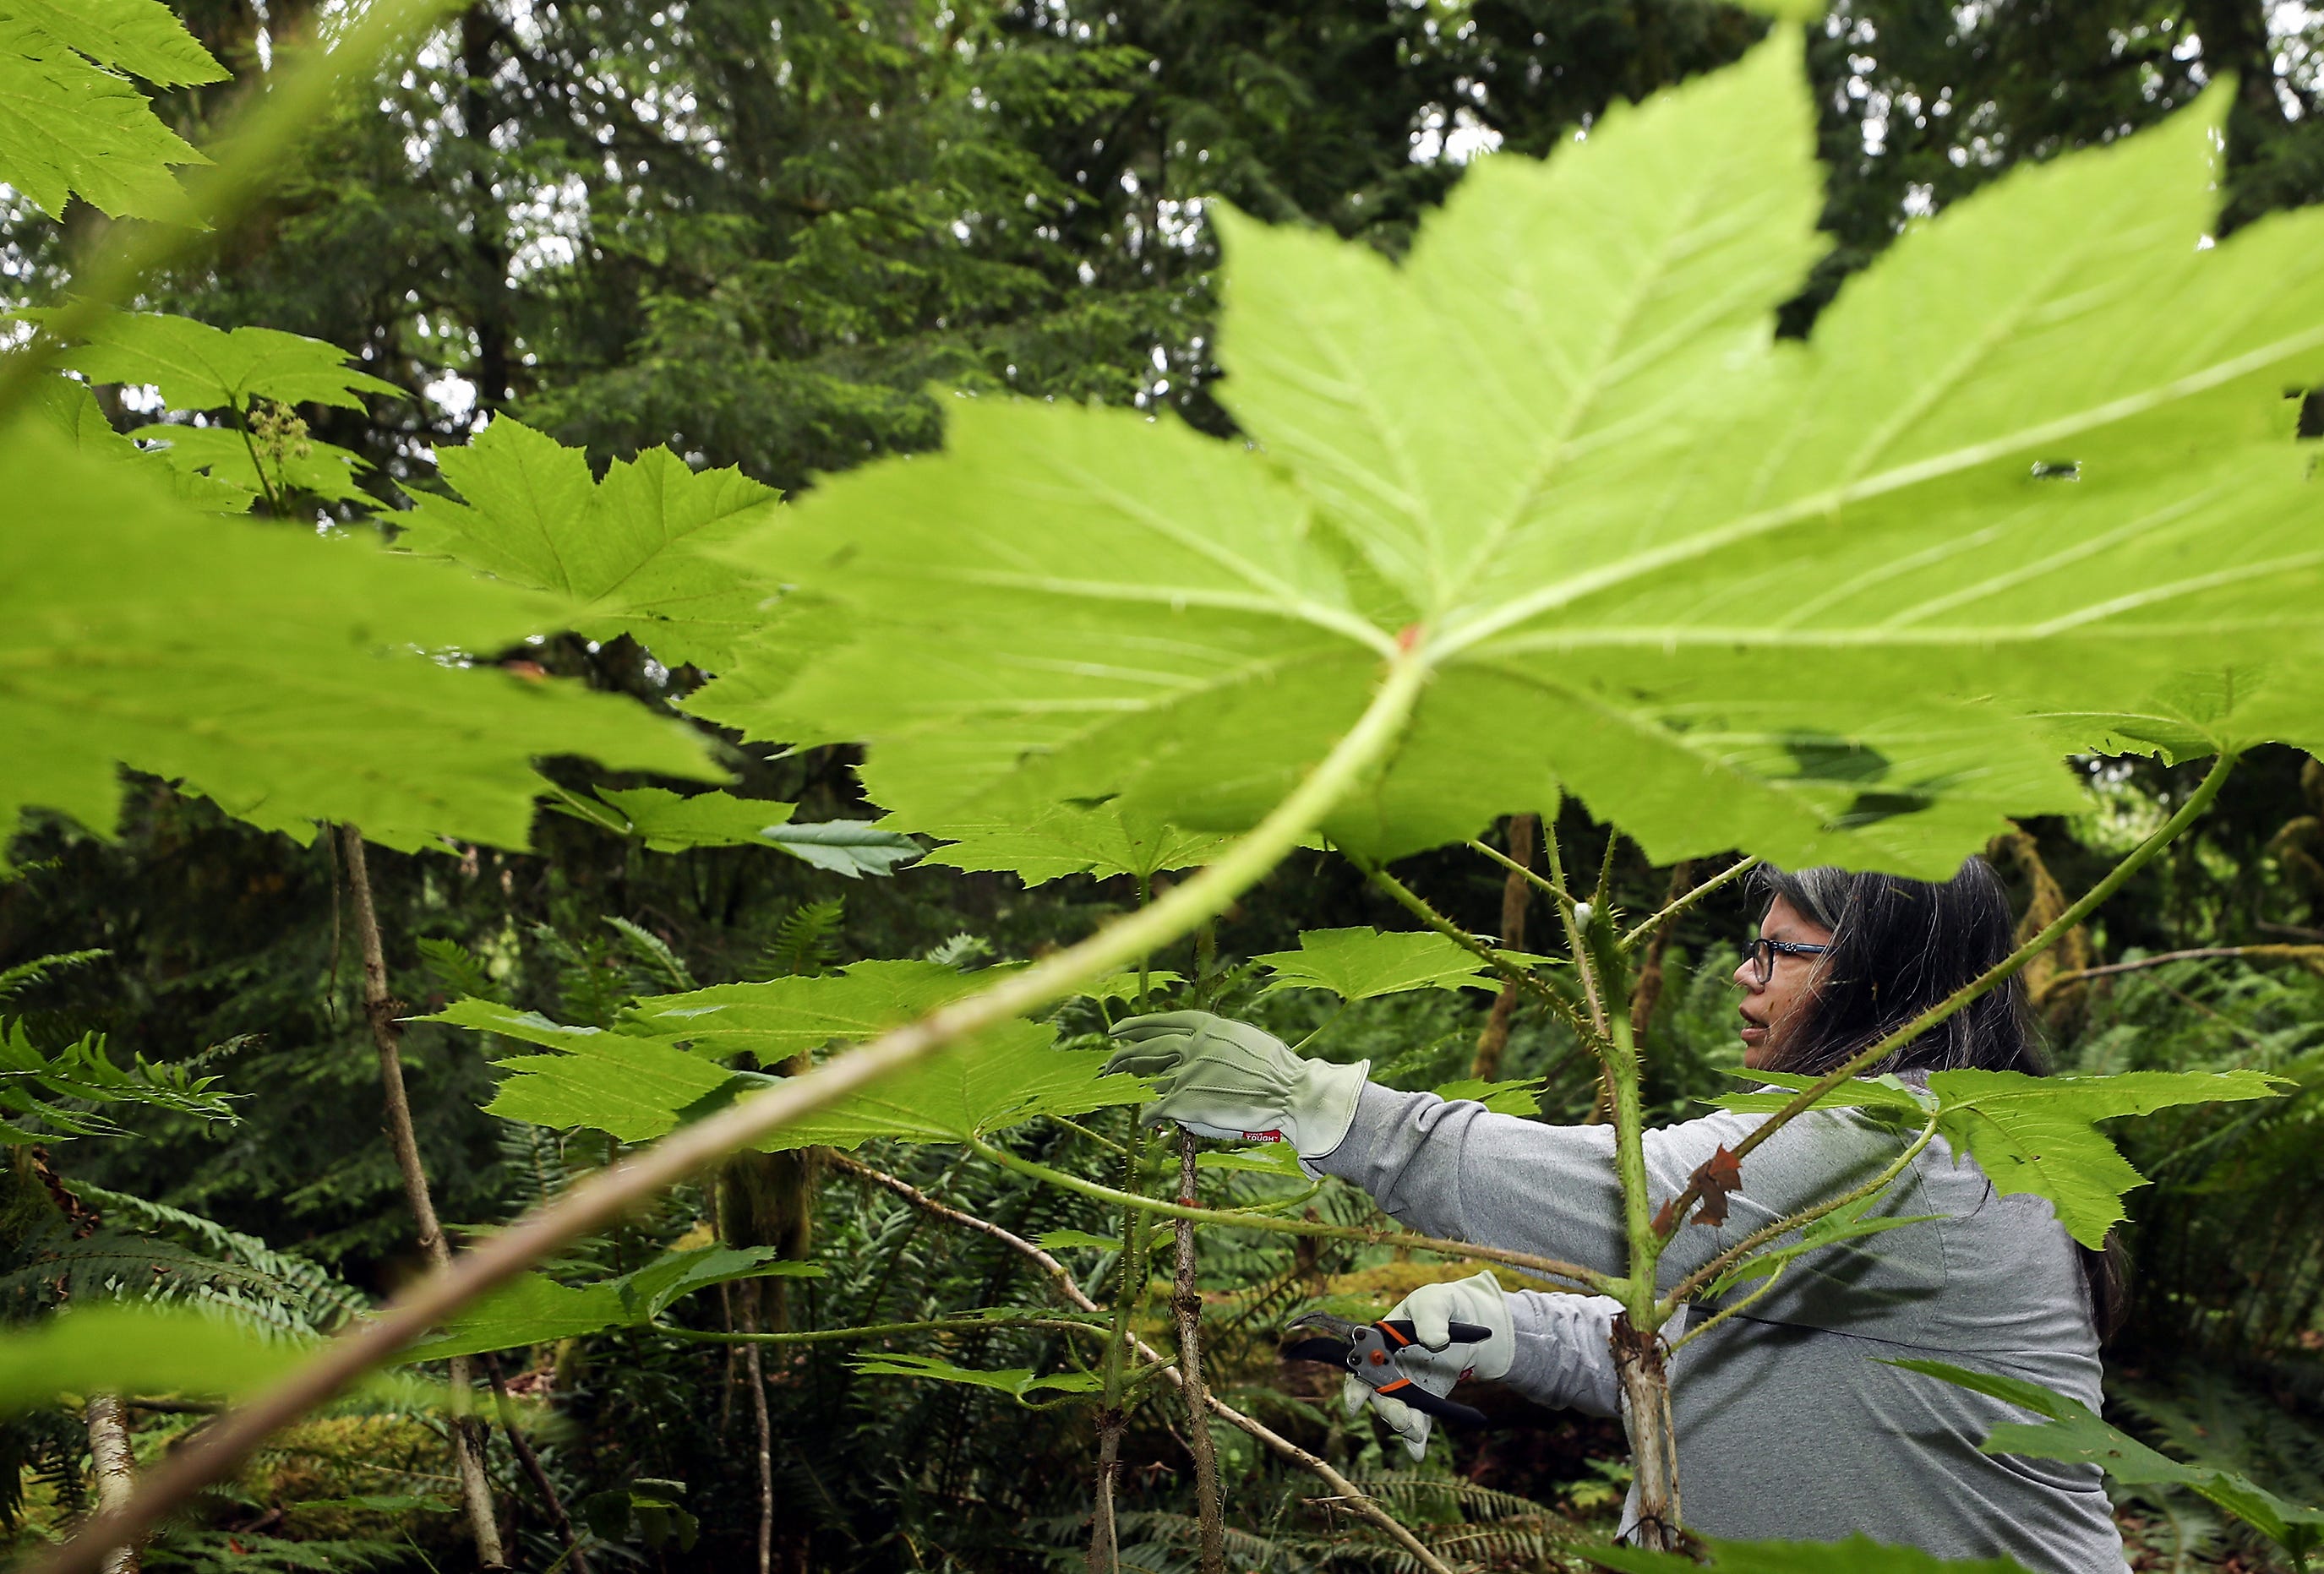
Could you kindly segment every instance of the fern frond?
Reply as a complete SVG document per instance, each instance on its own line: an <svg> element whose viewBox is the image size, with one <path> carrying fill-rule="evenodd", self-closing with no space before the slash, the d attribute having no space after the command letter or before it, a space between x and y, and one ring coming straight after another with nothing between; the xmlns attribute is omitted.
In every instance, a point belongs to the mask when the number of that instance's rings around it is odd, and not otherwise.
<svg viewBox="0 0 2324 1574"><path fill-rule="evenodd" d="M25 989L43 981L54 972L110 956L111 951L100 948L44 954L0 971L0 1001L5 1001Z"/></svg>
<svg viewBox="0 0 2324 1574"><path fill-rule="evenodd" d="M779 921L765 956L770 971L785 974L812 974L823 971L836 961L844 911L844 897L834 897L797 906Z"/></svg>
<svg viewBox="0 0 2324 1574"><path fill-rule="evenodd" d="M698 987L690 971L662 939L627 918L611 915L604 920L621 935L633 959L651 974L658 987L673 991L691 991Z"/></svg>

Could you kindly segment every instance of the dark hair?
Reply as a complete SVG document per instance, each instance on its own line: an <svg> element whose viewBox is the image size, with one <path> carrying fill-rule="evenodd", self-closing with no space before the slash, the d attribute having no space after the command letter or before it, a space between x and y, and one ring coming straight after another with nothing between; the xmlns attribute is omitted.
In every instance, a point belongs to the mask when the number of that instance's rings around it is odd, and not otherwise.
<svg viewBox="0 0 2324 1574"><path fill-rule="evenodd" d="M1770 1070L1810 1075L1827 1072L1904 1025L2006 958L2015 946L2015 923L2006 892L1988 863L1972 856L1950 880L1937 883L1823 867L1791 871L1763 865L1753 876L1756 888L1771 902L1777 897L1832 934L1831 949L1820 961L1812 1015L1792 1032ZM1869 1067L1867 1074L1969 1069L2008 1071L2038 1076L2050 1072L2019 980L2014 977ZM2126 1253L2110 1232L2102 1250L2080 1247L2095 1324L2102 1339L2112 1336L2126 1312Z"/></svg>

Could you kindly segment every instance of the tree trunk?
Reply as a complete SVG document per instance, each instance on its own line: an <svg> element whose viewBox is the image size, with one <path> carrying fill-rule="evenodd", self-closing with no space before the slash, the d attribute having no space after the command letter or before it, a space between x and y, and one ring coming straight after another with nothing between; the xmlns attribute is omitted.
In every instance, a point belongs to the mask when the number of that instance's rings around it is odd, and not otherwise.
<svg viewBox="0 0 2324 1574"><path fill-rule="evenodd" d="M1664 986L1664 963L1672 934L1682 919L1675 917L1659 926L1650 938L1632 990L1629 1009L1634 1042L1642 1043ZM1690 890L1694 865L1691 861L1682 861L1673 868L1665 906L1674 903Z"/></svg>
<svg viewBox="0 0 2324 1574"><path fill-rule="evenodd" d="M357 828L343 826L343 842L364 971L365 1011L379 1059L389 1137L416 1226L419 1244L434 1267L440 1269L450 1264L450 1253L436 1213L416 1137L401 1064L398 1015L402 1008L391 993L364 841ZM506 1568L484 1459L483 1425L466 1408L472 1388L471 1361L457 1356L448 1361L455 1466L480 1566L488 1570Z"/></svg>
<svg viewBox="0 0 2324 1574"><path fill-rule="evenodd" d="M1202 1303L1196 1280L1196 1224L1182 1219L1176 1222L1176 1256L1173 1305L1176 1316L1182 1388L1188 1404L1188 1443L1195 1466L1201 1574L1225 1574L1224 1528L1219 1474L1201 1366L1200 1330ZM1179 1204L1194 1207L1196 1194L1196 1137L1181 1130Z"/></svg>
<svg viewBox="0 0 2324 1574"><path fill-rule="evenodd" d="M1680 1549L1681 1512L1674 1434L1671 1420L1669 1379L1663 1344L1658 1333L1639 1333L1625 1312L1616 1317L1610 1341L1624 1404L1624 1421L1632 1452L1638 1516L1629 1544L1645 1549L1672 1551Z"/></svg>
<svg viewBox="0 0 2324 1574"><path fill-rule="evenodd" d="M100 1513L115 1510L126 1502L134 1487L134 1462L119 1396L112 1395L94 1395L86 1402L85 1421L94 1464L96 1505ZM136 1574L140 1567L140 1550L133 1543L106 1551L101 1567L104 1574Z"/></svg>
<svg viewBox="0 0 2324 1574"><path fill-rule="evenodd" d="M1476 1046L1471 1076L1489 1081L1498 1077L1518 996L1518 987L1514 981L1504 980ZM1522 951L1532 884L1514 870L1504 879L1499 939L1502 948ZM1521 867L1531 868L1539 818L1529 814L1509 816L1507 832L1508 857Z"/></svg>

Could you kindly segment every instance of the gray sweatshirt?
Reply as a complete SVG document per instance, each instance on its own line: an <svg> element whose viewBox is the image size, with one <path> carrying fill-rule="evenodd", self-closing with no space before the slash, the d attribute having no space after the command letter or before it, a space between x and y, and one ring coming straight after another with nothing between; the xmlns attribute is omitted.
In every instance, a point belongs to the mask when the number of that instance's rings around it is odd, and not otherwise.
<svg viewBox="0 0 2324 1574"><path fill-rule="evenodd" d="M1957 1164L1940 1137L1875 1206L1876 1214L1942 1217L1812 1252L1795 1262L1771 1293L1679 1351L1672 1368L1683 1519L1694 1531L1725 1539L1834 1541L1856 1532L1948 1558L2010 1556L2037 1574L2122 1574L2126 1559L2096 1466L1979 1454L1976 1446L1996 1422L2029 1418L1999 1401L1879 1362L1915 1355L2023 1377L2100 1408L2101 1364L2076 1251L2046 1200L1996 1193L1971 1159ZM1617 1275L1628 1268L1609 1127L1560 1128L1491 1113L1479 1104L1366 1086L1347 1138L1313 1166L1361 1186L1392 1216L1427 1233L1551 1256ZM1685 1226L1660 1261L1665 1289L1759 1226L1875 1176L1906 1139L1852 1110L1819 1110L1794 1121L1747 1158L1724 1227ZM1602 1297L1528 1292L1510 1295L1517 1348L1508 1382L1536 1402L1601 1414L1618 1413L1618 1394L1607 1339L1616 1303ZM1732 1146L1765 1118L1720 1113L1645 1134L1646 1160L1655 1200L1675 1195L1719 1143Z"/></svg>

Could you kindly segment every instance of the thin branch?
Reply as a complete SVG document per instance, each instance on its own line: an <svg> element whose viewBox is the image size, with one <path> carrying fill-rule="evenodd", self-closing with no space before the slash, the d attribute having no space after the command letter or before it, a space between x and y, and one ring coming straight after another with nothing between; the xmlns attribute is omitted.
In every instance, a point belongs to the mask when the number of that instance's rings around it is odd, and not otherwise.
<svg viewBox="0 0 2324 1574"><path fill-rule="evenodd" d="M565 1549L563 1561L577 1574L592 1574L592 1569L576 1538L562 1500L520 1424L496 1358L488 1354L481 1358L503 1429L522 1468L541 1497Z"/></svg>
<svg viewBox="0 0 2324 1574"><path fill-rule="evenodd" d="M1114 1189L1061 1172L1006 1151L972 1135L965 1141L982 1156L1001 1166L1100 1201L1176 1219L1184 1219L1218 1228L1249 1229L1320 1238L1346 1240L1508 1264L1563 1283L1561 1287L1591 1294L1608 1293L1609 1276L1576 1264L1531 1254L1392 1229L1276 1218L1251 1212L1183 1206Z"/></svg>
<svg viewBox="0 0 2324 1574"><path fill-rule="evenodd" d="M1202 1304L1196 1276L1196 1226L1193 1219L1177 1220L1173 1305L1177 1331L1180 1385L1189 1405L1188 1445L1195 1468L1200 1574L1226 1574L1223 1515L1215 1448L1204 1410L1207 1394L1202 1373L1200 1332ZM1192 1210L1196 1202L1197 1146L1194 1136L1180 1130L1179 1204Z"/></svg>
<svg viewBox="0 0 2324 1574"><path fill-rule="evenodd" d="M1204 1396L1210 1412L1286 1459L1319 1476L1350 1511L1386 1533L1431 1574L1453 1574L1452 1569L1378 1502L1323 1459L1221 1400L1213 1392ZM990 1237L1011 1247L1040 1267L1067 1301L1089 1313L1102 1315L1102 1307L1080 1289L1071 1275L1045 1250L998 1225L936 1201L903 1181L845 1155L835 1155L835 1167L890 1191L936 1217ZM1132 1346L1148 1361L1160 1363L1158 1376L1176 1385L1183 1382L1180 1372L1152 1347L1133 1334Z"/></svg>
<svg viewBox="0 0 2324 1574"><path fill-rule="evenodd" d="M1519 877L1569 909L1579 901L1558 883L1549 879L1480 841L1471 839L1466 844L1471 850L1480 852L1501 866L1513 877Z"/></svg>
<svg viewBox="0 0 2324 1574"><path fill-rule="evenodd" d="M2034 936L1986 972L1848 1060L1798 1093L1739 1143L1733 1151L1738 1161L1833 1090L1945 1020L2020 971L2032 959L2083 920L2159 851L2178 837L2213 801L2238 757L2222 754L2181 808L2087 893ZM1700 1182L1693 1180L1671 1205L1666 1237L1685 1224L1687 1213L1701 1196Z"/></svg>
<svg viewBox="0 0 2324 1574"><path fill-rule="evenodd" d="M1731 1302L1701 1323L1692 1327L1678 1339L1669 1346L1669 1354L1674 1357L1689 1343L1730 1318L1747 1310L1773 1291L1789 1266L1788 1260L1776 1266L1759 1286L1738 1301Z"/></svg>
<svg viewBox="0 0 2324 1574"><path fill-rule="evenodd" d="M1637 925L1621 938L1619 944L1624 952L1633 950L1639 943L1706 897L1763 862L1757 855L1741 859L1727 870L1695 887Z"/></svg>
<svg viewBox="0 0 2324 1574"><path fill-rule="evenodd" d="M422 1250L438 1271L447 1269L452 1257L436 1211L418 1142L401 1063L399 1014L404 1007L392 995L364 838L352 824L340 828L363 971L365 1010L378 1060L389 1138ZM494 1502L485 1470L483 1425L466 1411L472 1379L472 1359L456 1356L448 1361L451 1440L462 1498L480 1566L488 1570L505 1567Z"/></svg>
<svg viewBox="0 0 2324 1574"><path fill-rule="evenodd" d="M2128 961L2061 972L2052 977L2047 987L2053 989L2072 980L2125 973L2186 961L2244 958L2297 960L2312 963L2324 962L2324 944L2262 944L2204 947L2158 953Z"/></svg>
<svg viewBox="0 0 2324 1574"><path fill-rule="evenodd" d="M263 1441L394 1356L420 1335L580 1236L600 1229L645 1198L696 1174L709 1164L977 1033L1060 999L1077 986L1157 949L1220 913L1281 861L1402 735L1429 673L1418 658L1400 653L1390 661L1370 704L1323 760L1257 826L1203 870L1151 905L980 991L886 1033L802 1074L760 1090L598 1172L397 1295L381 1312L339 1335L148 1472L127 1505L95 1518L72 1540L42 1554L25 1574L97 1574L101 1547L147 1534L171 1510L226 1477Z"/></svg>

